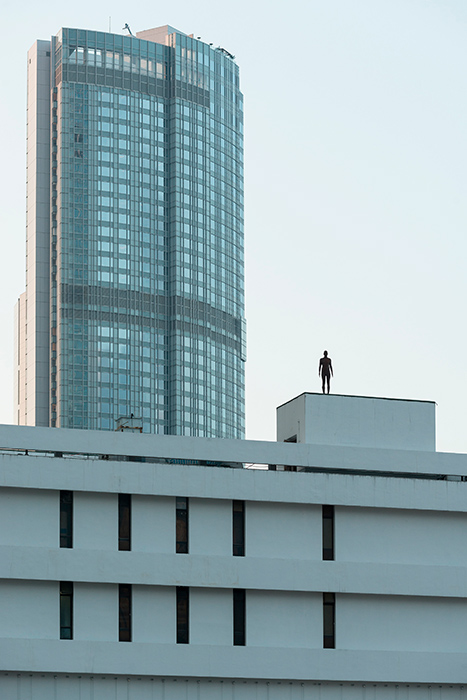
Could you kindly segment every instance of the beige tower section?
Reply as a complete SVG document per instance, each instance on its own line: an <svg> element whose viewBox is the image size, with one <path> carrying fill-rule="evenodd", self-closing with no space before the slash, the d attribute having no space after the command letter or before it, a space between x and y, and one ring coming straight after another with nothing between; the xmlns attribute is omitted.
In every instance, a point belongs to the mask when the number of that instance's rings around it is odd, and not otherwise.
<svg viewBox="0 0 467 700"><path fill-rule="evenodd" d="M50 227L50 139L51 135L50 102L51 46L49 41L37 41L28 53L27 157L26 278L26 292L21 295L16 306L15 323L15 335L17 346L16 358L15 421L21 424L43 426L49 426L49 287Z"/></svg>
<svg viewBox="0 0 467 700"><path fill-rule="evenodd" d="M183 33L173 27L169 25L163 25L163 26L141 31L136 33L136 37L147 41L151 41L158 44L169 45L169 35L170 35L176 32ZM192 33L190 36L191 37L195 36Z"/></svg>
<svg viewBox="0 0 467 700"><path fill-rule="evenodd" d="M15 306L14 359L14 422L18 425L26 425L26 382L25 378L26 372L26 329L27 325L26 310L26 292L22 292Z"/></svg>

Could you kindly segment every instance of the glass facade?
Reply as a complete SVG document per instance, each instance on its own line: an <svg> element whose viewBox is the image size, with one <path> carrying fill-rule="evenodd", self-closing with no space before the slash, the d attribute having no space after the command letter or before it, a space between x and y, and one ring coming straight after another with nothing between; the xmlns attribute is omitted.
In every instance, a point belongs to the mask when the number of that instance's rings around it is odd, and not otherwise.
<svg viewBox="0 0 467 700"><path fill-rule="evenodd" d="M168 34L167 46L142 39L66 28L52 39L50 303L50 426L114 430L117 416L142 416L143 432L240 438L244 437L244 364L245 356L243 250L243 110L238 68L230 55L178 32Z"/></svg>

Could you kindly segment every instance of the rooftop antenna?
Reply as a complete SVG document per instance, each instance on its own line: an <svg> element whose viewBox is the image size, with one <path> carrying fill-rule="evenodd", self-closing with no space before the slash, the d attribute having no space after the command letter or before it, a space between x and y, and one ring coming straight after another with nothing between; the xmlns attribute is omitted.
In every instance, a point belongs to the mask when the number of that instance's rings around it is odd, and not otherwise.
<svg viewBox="0 0 467 700"><path fill-rule="evenodd" d="M111 16L109 16L109 33L111 33Z"/></svg>
<svg viewBox="0 0 467 700"><path fill-rule="evenodd" d="M125 24L122 30L126 30L128 31L130 36L135 36L132 33L128 23L125 23Z"/></svg>

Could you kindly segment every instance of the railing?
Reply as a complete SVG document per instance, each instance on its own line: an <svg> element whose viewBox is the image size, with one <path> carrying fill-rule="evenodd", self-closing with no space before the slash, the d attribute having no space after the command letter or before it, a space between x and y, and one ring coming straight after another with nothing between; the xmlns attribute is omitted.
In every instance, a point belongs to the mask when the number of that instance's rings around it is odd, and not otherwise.
<svg viewBox="0 0 467 700"><path fill-rule="evenodd" d="M168 458L148 456L116 454L94 453L84 452L50 451L34 449L14 448L5 448L0 447L0 455L55 458L68 459L76 459L114 461L125 461L132 462L174 465L178 464L182 465L215 467L230 468L243 468L243 463L237 462L233 462L179 458Z"/></svg>
<svg viewBox="0 0 467 700"><path fill-rule="evenodd" d="M112 454L88 452L46 451L48 450L0 447L0 455L70 459L105 461L121 461L151 464L178 465L223 468L255 470L294 473L349 475L356 476L443 481L467 482L467 475L393 471L389 470L384 471L367 469L313 466L279 465L254 462L246 463L231 461L198 459L194 458L172 458L138 455Z"/></svg>

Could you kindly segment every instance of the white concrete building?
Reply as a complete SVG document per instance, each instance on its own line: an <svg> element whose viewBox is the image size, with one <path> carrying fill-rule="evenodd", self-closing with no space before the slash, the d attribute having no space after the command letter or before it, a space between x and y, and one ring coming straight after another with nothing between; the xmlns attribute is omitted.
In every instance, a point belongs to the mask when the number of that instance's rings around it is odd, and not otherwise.
<svg viewBox="0 0 467 700"><path fill-rule="evenodd" d="M433 403L305 394L278 408L278 443L41 428L0 426L0 698L7 700L224 700L459 699L467 695L467 456L435 452Z"/></svg>

